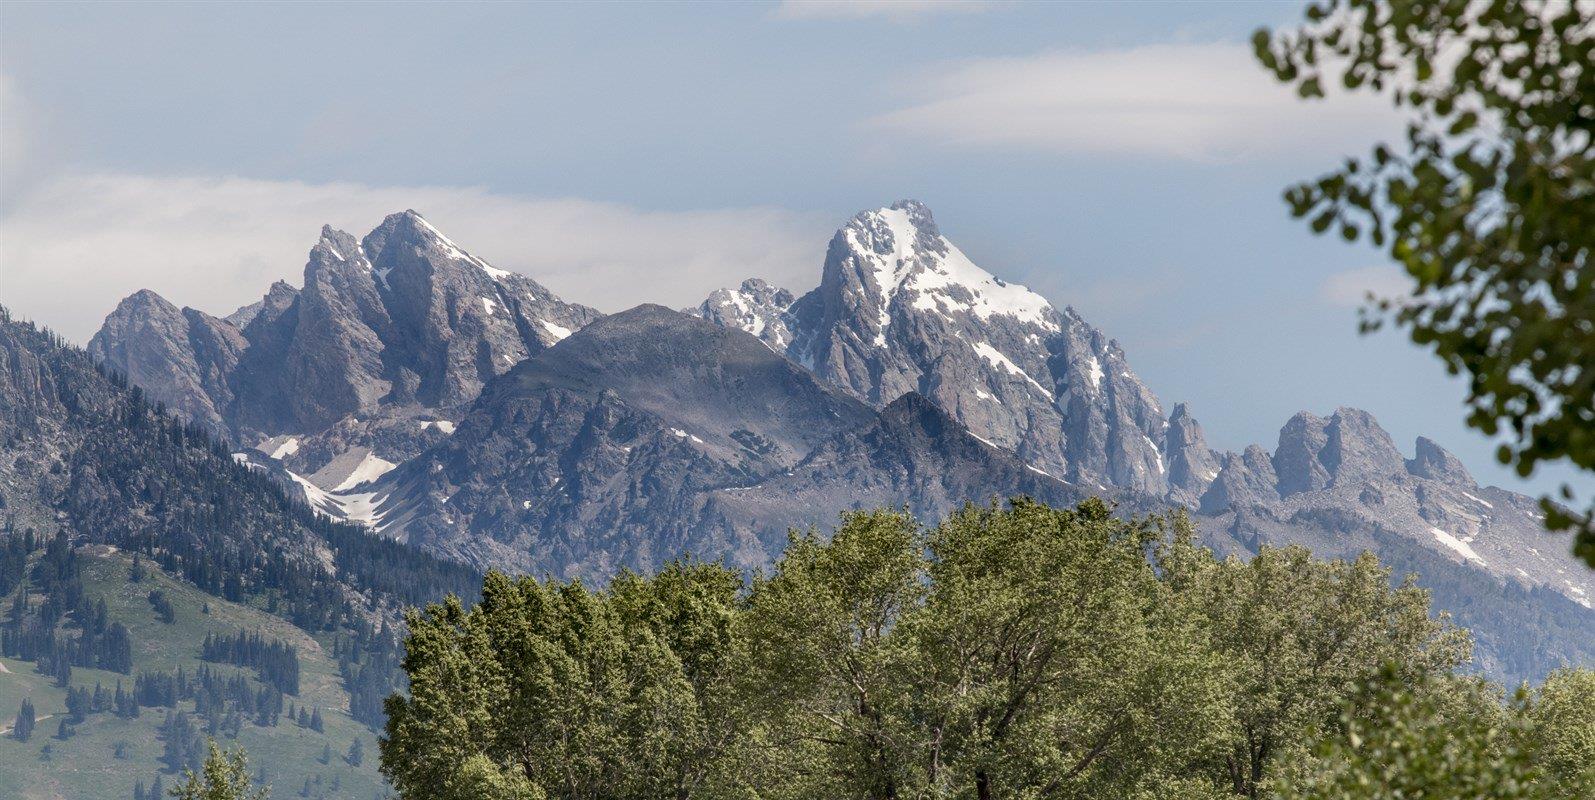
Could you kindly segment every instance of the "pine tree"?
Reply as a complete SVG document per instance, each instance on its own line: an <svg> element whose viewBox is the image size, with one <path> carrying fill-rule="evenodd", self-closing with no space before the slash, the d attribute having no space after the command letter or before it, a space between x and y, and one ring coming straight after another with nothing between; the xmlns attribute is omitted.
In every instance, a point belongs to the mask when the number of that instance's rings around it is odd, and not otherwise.
<svg viewBox="0 0 1595 800"><path fill-rule="evenodd" d="M357 767L361 766L363 762L363 746L362 739L357 737L351 744L346 755L345 760L350 766Z"/></svg>
<svg viewBox="0 0 1595 800"><path fill-rule="evenodd" d="M15 739L25 742L30 739L36 723L34 707L30 699L24 699L21 704L12 728L12 734Z"/></svg>

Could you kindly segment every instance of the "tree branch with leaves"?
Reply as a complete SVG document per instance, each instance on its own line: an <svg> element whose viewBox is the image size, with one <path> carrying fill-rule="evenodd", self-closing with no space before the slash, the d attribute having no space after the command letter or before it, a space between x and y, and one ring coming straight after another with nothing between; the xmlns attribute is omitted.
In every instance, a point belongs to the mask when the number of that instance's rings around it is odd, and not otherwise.
<svg viewBox="0 0 1595 800"><path fill-rule="evenodd" d="M1449 0L1329 0L1309 6L1301 29L1256 32L1253 46L1262 65L1308 100L1324 98L1330 86L1383 94L1408 117L1404 144L1375 146L1367 158L1350 158L1339 169L1284 192L1291 212L1321 234L1336 231L1347 241L1366 240L1387 251L1414 281L1407 297L1371 298L1360 323L1365 332L1393 323L1468 382L1466 423L1499 441L1498 459L1528 477L1540 462L1566 461L1582 471L1595 472L1595 268L1590 262L1595 240L1595 69L1595 3ZM1547 528L1574 532L1574 553L1595 568L1595 497L1583 511L1570 507L1575 493L1564 483L1559 501L1541 498Z"/></svg>

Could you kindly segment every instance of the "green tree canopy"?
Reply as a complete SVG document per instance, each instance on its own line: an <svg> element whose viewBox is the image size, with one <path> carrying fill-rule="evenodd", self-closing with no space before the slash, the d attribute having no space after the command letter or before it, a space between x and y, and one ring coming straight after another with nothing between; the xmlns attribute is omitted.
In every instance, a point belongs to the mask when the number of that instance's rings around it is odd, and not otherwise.
<svg viewBox="0 0 1595 800"><path fill-rule="evenodd" d="M1364 311L1365 330L1392 321L1468 381L1468 425L1502 441L1498 456L1526 476L1542 461L1566 460L1582 471L1595 472L1595 192L1595 4L1522 0L1329 0L1308 5L1305 27L1282 32L1259 31L1254 39L1258 58L1279 80L1293 84L1302 98L1321 98L1336 87L1384 94L1409 115L1404 144L1376 146L1368 159L1348 159L1340 169L1286 190L1290 211L1320 233L1336 230L1349 242L1364 238L1385 249L1415 282L1408 297L1380 299ZM1595 497L1585 511L1571 511L1547 498L1542 501L1548 528L1575 530L1574 552L1595 567ZM1562 500L1574 499L1565 485Z"/></svg>
<svg viewBox="0 0 1595 800"><path fill-rule="evenodd" d="M1324 737L1313 754L1290 765L1277 781L1280 800L1380 800L1411 797L1453 800L1532 798L1536 800L1581 800L1595 795L1595 671L1565 669L1552 674L1536 693L1522 687L1509 702L1502 702L1499 691L1478 680L1436 673L1415 682L1400 677L1394 667L1363 683L1356 701L1347 705L1334 732Z"/></svg>
<svg viewBox="0 0 1595 800"><path fill-rule="evenodd" d="M1219 559L1198 544L1183 515L1123 520L1099 500L1060 510L1019 498L1005 505L969 506L928 529L900 510L849 513L833 536L797 533L770 572L747 581L722 567L682 562L651 578L622 572L607 588L490 575L475 609L451 600L411 616L405 663L411 695L391 698L381 767L404 798L539 800L543 798L1121 798L1139 800L1269 796L1288 789L1301 797L1330 797L1343 780L1371 780L1382 756L1364 746L1381 727L1435 736L1449 728L1483 732L1449 750L1428 739L1391 739L1387 746L1416 758L1400 780L1420 781L1432 764L1517 747L1487 773L1559 800L1587 784L1594 753L1590 672L1557 673L1524 703L1510 707L1482 679L1455 677L1470 657L1467 633L1430 614L1427 595L1366 556L1347 562L1314 560L1304 548L1265 548L1252 559Z"/></svg>
<svg viewBox="0 0 1595 800"><path fill-rule="evenodd" d="M381 769L403 796L466 800L480 797L535 798L546 795L572 798L685 796L719 760L718 751L733 735L717 726L732 716L721 713L709 719L725 670L726 626L740 581L719 566L675 564L651 580L623 574L608 592L593 592L581 584L511 579L493 572L485 580L481 604L467 612L456 599L411 615L404 667L410 679L410 696L389 698L387 732L381 748Z"/></svg>
<svg viewBox="0 0 1595 800"><path fill-rule="evenodd" d="M1213 776L1237 794L1258 798L1276 765L1304 756L1310 745L1330 729L1356 686L1394 664L1404 685L1431 673L1452 671L1468 662L1471 646L1466 633L1430 616L1427 593L1408 582L1392 588L1390 572L1368 553L1351 562L1316 560L1302 547L1265 547L1253 559L1215 562L1203 551L1180 557L1178 567L1190 574L1184 591L1223 666L1233 691L1231 735L1212 767Z"/></svg>
<svg viewBox="0 0 1595 800"><path fill-rule="evenodd" d="M185 782L171 790L171 796L180 800L266 800L268 792L265 788L255 789L250 778L247 757L242 748L223 752L212 739L208 744L208 754L199 772L185 770Z"/></svg>

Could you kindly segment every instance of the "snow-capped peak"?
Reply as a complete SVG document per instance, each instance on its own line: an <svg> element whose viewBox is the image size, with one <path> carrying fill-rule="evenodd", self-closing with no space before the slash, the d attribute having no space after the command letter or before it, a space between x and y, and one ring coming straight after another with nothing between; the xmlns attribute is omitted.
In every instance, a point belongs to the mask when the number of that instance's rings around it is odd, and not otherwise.
<svg viewBox="0 0 1595 800"><path fill-rule="evenodd" d="M851 258L855 258L879 295L877 344L885 345L884 331L890 325L891 309L899 297L910 296L913 309L949 316L967 312L984 321L997 314L1050 331L1057 331L1056 312L1047 300L1026 287L1001 280L973 263L967 256L938 231L929 209L917 201L907 200L856 215L840 233Z"/></svg>
<svg viewBox="0 0 1595 800"><path fill-rule="evenodd" d="M735 289L724 288L715 291L696 308L686 311L729 328L739 328L758 338L777 353L784 353L792 340L791 322L789 310L796 299L791 291L772 286L762 279L750 278Z"/></svg>
<svg viewBox="0 0 1595 800"><path fill-rule="evenodd" d="M447 257L472 264L485 272L497 282L509 277L513 273L492 266L483 259L469 254L414 210L406 210L403 214L411 219L419 230L436 242Z"/></svg>

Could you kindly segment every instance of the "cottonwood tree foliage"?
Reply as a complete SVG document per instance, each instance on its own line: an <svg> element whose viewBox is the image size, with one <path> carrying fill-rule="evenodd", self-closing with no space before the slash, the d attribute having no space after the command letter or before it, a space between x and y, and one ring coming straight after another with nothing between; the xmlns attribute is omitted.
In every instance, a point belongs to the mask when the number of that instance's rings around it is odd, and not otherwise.
<svg viewBox="0 0 1595 800"><path fill-rule="evenodd" d="M411 615L404 663L411 694L389 698L381 768L404 798L1136 798L1270 797L1293 775L1306 793L1317 771L1290 770L1346 736L1348 721L1382 714L1370 686L1389 686L1420 703L1491 724L1507 708L1483 681L1451 677L1469 659L1467 633L1430 616L1427 595L1366 556L1348 563L1315 560L1303 548L1265 549L1253 559L1219 559L1198 544L1183 516L1120 520L1099 500L1061 511L1019 498L1004 506L969 506L929 529L896 510L848 514L832 538L797 533L771 571L748 582L720 566L681 562L650 578L623 572L607 589L492 574L475 608L450 600ZM1543 738L1513 777L1551 799L1583 795L1550 781L1551 765L1577 764L1586 752L1588 670L1545 683ZM1451 698L1466 693L1491 700L1468 706Z"/></svg>
<svg viewBox="0 0 1595 800"><path fill-rule="evenodd" d="M1505 703L1498 690L1479 680L1442 675L1423 678L1424 691L1414 691L1391 670L1365 684L1358 702L1345 709L1338 734L1323 741L1314 754L1289 766L1278 784L1280 800L1374 800L1393 797L1419 797L1443 800L1595 797L1595 671L1563 670L1551 674L1536 693L1522 687Z"/></svg>
<svg viewBox="0 0 1595 800"><path fill-rule="evenodd" d="M410 696L389 698L387 736L381 747L382 770L405 797L460 798L613 797L690 796L707 780L734 735L724 727L738 718L726 709L732 614L740 581L723 567L680 563L649 580L623 574L605 594L580 585L488 575L480 604L468 612L454 599L411 616L404 667L410 679Z"/></svg>
<svg viewBox="0 0 1595 800"><path fill-rule="evenodd" d="M1497 456L1528 476L1539 462L1565 459L1581 470L1595 472L1595 192L1595 3L1510 0L1330 0L1308 6L1304 28L1282 32L1259 31L1254 38L1258 59L1280 80L1295 85L1301 98L1322 98L1332 85L1384 94L1410 115L1404 144L1376 146L1368 159L1348 159L1342 168L1285 192L1292 213L1321 234L1335 228L1348 242L1365 238L1388 253L1415 280L1410 296L1375 301L1363 311L1365 331L1392 321L1420 345L1432 347L1451 373L1468 379L1468 425L1503 440ZM1584 512L1569 511L1545 498L1546 524L1553 530L1573 529L1575 553L1595 567L1595 498Z"/></svg>
<svg viewBox="0 0 1595 800"><path fill-rule="evenodd" d="M1252 560L1216 562L1205 550L1185 547L1179 571L1191 576L1181 594L1189 612L1199 616L1210 648L1222 659L1224 679L1233 690L1227 710L1235 730L1211 762L1210 771L1235 795L1263 797L1272 766L1304 757L1310 744L1335 729L1336 718L1358 685L1387 669L1394 669L1401 686L1458 668L1469 660L1470 643L1466 633L1429 616L1428 595L1408 581L1392 589L1390 573L1368 553L1351 562L1314 560L1304 548L1265 548Z"/></svg>

